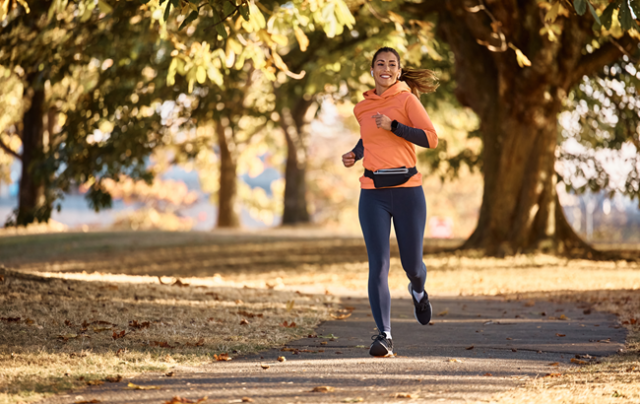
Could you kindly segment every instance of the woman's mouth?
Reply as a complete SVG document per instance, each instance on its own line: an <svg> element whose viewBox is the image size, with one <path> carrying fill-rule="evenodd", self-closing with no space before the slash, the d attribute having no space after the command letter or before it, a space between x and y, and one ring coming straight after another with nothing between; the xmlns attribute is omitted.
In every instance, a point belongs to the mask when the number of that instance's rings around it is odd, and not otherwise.
<svg viewBox="0 0 640 404"><path fill-rule="evenodd" d="M380 78L384 79L388 79L391 78L391 75L387 75L383 74L384 75L380 75Z"/></svg>

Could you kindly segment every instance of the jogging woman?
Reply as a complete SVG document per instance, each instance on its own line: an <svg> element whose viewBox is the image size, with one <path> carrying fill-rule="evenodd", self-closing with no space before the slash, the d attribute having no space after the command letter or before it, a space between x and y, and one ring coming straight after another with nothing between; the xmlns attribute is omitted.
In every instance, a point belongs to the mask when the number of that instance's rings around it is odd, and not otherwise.
<svg viewBox="0 0 640 404"><path fill-rule="evenodd" d="M374 356L392 356L393 352L390 319L390 294L388 284L388 277L390 262L390 226L393 219L402 265L410 281L408 289L414 304L414 314L418 322L424 326L431 320L432 310L425 287L427 272L423 260L423 239L426 220L426 205L422 184L422 178L416 169L416 156L415 145L427 148L436 148L438 140L435 130L418 97L421 92L432 92L437 88L436 77L432 71L421 69L402 69L398 52L390 47L383 47L375 53L371 66L371 74L375 81L375 89L364 92L364 100L355 105L354 112L360 125L361 138L355 148L341 157L346 167L352 167L357 160L363 159L364 175L360 178L361 192L359 203L359 218L367 249L369 264L368 294L372 312L379 334L373 338L369 353Z"/></svg>

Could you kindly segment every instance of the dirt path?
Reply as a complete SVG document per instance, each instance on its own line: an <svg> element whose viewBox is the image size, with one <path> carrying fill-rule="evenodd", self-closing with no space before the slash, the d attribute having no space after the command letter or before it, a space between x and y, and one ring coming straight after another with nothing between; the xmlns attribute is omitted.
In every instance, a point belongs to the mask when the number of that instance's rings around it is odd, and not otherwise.
<svg viewBox="0 0 640 404"><path fill-rule="evenodd" d="M42 403L56 404L95 400L105 403L164 403L176 395L194 400L207 396L207 402L229 403L246 401L255 403L432 402L463 403L489 399L494 394L520 385L530 378L561 373L568 367L609 355L624 347L626 330L615 325L615 315L598 312L589 312L570 304L562 305L546 302L527 303L522 301L507 301L501 298L469 297L433 297L432 301L436 315L431 326L420 326L414 321L410 299L394 299L392 305L392 328L397 358L370 358L367 351L374 326L366 299L360 298L343 299L344 305L354 307L353 313L348 319L326 322L317 329L318 338L306 338L289 343L286 350L274 349L261 354L195 368L176 367L171 378L158 374L147 374L129 381L142 386L159 386L160 390L125 390L129 380L120 383L97 386L51 398ZM334 392L311 392L316 386L330 386ZM286 362L277 362L279 356L285 356ZM398 394L406 394L409 398L400 398ZM338 338L321 338L332 335Z"/></svg>

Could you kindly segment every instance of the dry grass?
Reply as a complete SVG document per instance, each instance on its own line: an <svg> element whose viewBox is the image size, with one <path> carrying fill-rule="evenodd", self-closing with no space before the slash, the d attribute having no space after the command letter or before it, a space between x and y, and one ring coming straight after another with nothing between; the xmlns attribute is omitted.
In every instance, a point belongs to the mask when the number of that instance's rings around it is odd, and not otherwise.
<svg viewBox="0 0 640 404"><path fill-rule="evenodd" d="M76 275L74 280L55 277L25 280L5 272L0 290L0 403L11 403L35 400L52 393L83 385L92 380L101 380L119 375L127 377L143 371L166 370L177 364L196 365L212 361L214 354L227 353L232 357L273 347L307 334L321 321L328 318L334 297L328 296L312 296L286 291L221 287L215 279L197 279L197 285L182 286L161 285L157 277L96 275L88 276ZM284 321L295 322L296 327L282 327ZM171 282L172 278L164 278L164 282Z"/></svg>
<svg viewBox="0 0 640 404"><path fill-rule="evenodd" d="M19 323L0 321L0 403L24 401L96 379L119 374L126 376L142 371L168 369L177 363L194 364L210 361L213 353L253 352L304 334L330 313L324 303L337 301L322 293L327 290L335 294L366 294L368 265L362 243L358 238L322 238L294 233L289 235L195 234L143 233L144 237L131 233L112 233L45 235L0 238L0 253L13 266L54 278L49 284L9 278L0 287L0 317L22 317ZM630 320L640 320L640 266L637 262L569 260L545 255L519 256L503 259L462 257L451 253L425 256L428 272L427 290L433 295L500 295L511 298L580 302L591 308L616 313L630 331L626 352L598 362L572 368L556 378L539 378L520 388L492 398L496 403L529 403L558 402L575 403L640 402L637 385L640 385L640 330ZM389 281L393 297L406 295L406 276L394 251ZM88 325L85 337L58 340L58 335L80 334L83 322L106 321L117 326L97 333ZM147 275L179 274L188 287L160 285L157 277ZM263 317L246 318L250 324L241 326L240 310L256 314L263 313ZM133 329L128 321L149 322L149 328ZM298 328L279 327L284 320L297 322ZM124 338L113 340L113 330L128 333ZM164 342L176 348L153 347L153 341ZM295 290L320 293L313 297L297 294ZM293 310L287 312L287 302L296 301ZM191 346L202 340L204 346ZM68 319L74 326L64 325Z"/></svg>

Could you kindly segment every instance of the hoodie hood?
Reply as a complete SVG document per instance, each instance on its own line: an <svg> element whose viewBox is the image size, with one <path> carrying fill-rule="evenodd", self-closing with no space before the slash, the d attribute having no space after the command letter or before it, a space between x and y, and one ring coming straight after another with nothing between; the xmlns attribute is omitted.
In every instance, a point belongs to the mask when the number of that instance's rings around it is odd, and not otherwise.
<svg viewBox="0 0 640 404"><path fill-rule="evenodd" d="M387 99L401 93L408 92L410 93L411 91L410 87L403 81L397 80L395 84L390 87L380 96L375 93L375 89L369 90L363 93L365 99L370 100L376 100Z"/></svg>

